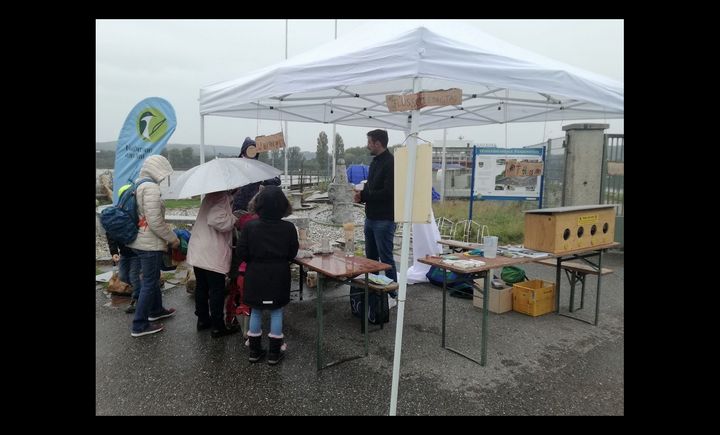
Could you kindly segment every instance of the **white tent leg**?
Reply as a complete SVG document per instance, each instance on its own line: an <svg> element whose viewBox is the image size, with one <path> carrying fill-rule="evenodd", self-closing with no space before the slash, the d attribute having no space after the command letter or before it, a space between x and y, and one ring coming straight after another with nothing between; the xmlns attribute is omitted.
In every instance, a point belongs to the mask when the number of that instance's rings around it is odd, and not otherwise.
<svg viewBox="0 0 720 435"><path fill-rule="evenodd" d="M443 135L442 158L442 163L441 168L442 172L441 189L441 201L444 202L445 200L445 195L446 189L445 191L446 169L446 144L447 128L443 128Z"/></svg>
<svg viewBox="0 0 720 435"><path fill-rule="evenodd" d="M330 177L331 181L335 175L336 169L336 124L333 124L333 133L332 152L331 156L332 160L332 172Z"/></svg>
<svg viewBox="0 0 720 435"><path fill-rule="evenodd" d="M205 115L201 115L201 121L200 130L201 134L200 149L200 164L203 164L205 161L204 146L205 142L204 131L204 121ZM204 195L205 194L201 195L201 200L204 199Z"/></svg>
<svg viewBox="0 0 720 435"><path fill-rule="evenodd" d="M284 121L284 130L285 128L284 135L285 144L284 161L284 173L287 180L289 180L288 175L288 151L289 147L288 130L288 126L287 121ZM289 184L288 186L288 190L290 188Z"/></svg>
<svg viewBox="0 0 720 435"><path fill-rule="evenodd" d="M419 125L419 109L411 112L412 117L408 142L408 165L404 209L402 221L403 225L400 272L399 281L398 308L393 366L390 410L389 415L396 416L398 385L399 387L399 373L402 343L402 339L404 316L404 307L406 296L409 247L413 199L417 149L417 136ZM421 78L413 78L413 92L418 93L421 89Z"/></svg>
<svg viewBox="0 0 720 435"><path fill-rule="evenodd" d="M204 135L204 115L201 115L201 121L200 130L201 134L200 149L200 162L201 164L205 162L204 147L205 140Z"/></svg>

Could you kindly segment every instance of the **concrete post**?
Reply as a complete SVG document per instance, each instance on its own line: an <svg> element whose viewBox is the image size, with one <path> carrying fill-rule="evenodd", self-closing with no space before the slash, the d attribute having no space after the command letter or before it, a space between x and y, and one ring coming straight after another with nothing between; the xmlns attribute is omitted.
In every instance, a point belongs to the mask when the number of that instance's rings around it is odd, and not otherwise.
<svg viewBox="0 0 720 435"><path fill-rule="evenodd" d="M610 124L580 123L561 127L566 133L566 154L563 199L563 206L598 204L598 199L600 195L603 162L604 132Z"/></svg>

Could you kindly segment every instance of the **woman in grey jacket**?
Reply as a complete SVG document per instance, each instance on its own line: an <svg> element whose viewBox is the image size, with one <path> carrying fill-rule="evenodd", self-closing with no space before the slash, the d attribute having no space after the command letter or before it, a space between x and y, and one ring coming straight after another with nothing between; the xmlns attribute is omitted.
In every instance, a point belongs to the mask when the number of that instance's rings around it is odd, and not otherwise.
<svg viewBox="0 0 720 435"><path fill-rule="evenodd" d="M151 324L150 322L169 317L175 314L175 309L167 309L163 307L161 291L159 285L163 254L167 249L168 243L174 248L179 247L180 241L165 220L165 207L161 197L160 188L158 184L173 172L172 168L168 160L160 155L152 155L145 160L141 169L139 177L136 182L143 178L151 178L154 182L141 183L136 192L137 207L139 220L138 225L138 235L135 241L128 245L140 258L142 278L140 292L137 303L131 333L134 338L158 332L164 328L162 324Z"/></svg>

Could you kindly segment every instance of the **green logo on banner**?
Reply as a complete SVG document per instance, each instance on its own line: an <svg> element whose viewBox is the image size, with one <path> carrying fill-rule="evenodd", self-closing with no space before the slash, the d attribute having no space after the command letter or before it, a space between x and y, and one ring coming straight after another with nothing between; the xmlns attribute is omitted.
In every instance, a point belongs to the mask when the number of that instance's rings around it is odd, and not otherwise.
<svg viewBox="0 0 720 435"><path fill-rule="evenodd" d="M136 122L138 133L144 141L150 142L154 142L163 136L167 130L167 120L163 113L154 108L149 108L142 111Z"/></svg>

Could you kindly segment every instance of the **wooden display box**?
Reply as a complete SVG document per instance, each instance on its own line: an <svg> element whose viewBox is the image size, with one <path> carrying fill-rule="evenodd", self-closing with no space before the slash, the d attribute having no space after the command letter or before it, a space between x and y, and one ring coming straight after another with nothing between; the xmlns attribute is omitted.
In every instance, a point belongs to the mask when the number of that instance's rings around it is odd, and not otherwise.
<svg viewBox="0 0 720 435"><path fill-rule="evenodd" d="M609 244L614 241L615 221L616 214L614 205L588 205L530 210L525 212L524 246L530 249L557 254L578 249Z"/></svg>
<svg viewBox="0 0 720 435"><path fill-rule="evenodd" d="M514 284L512 288L512 307L514 311L526 314L532 316L538 316L555 311L555 284L541 280L531 280Z"/></svg>

